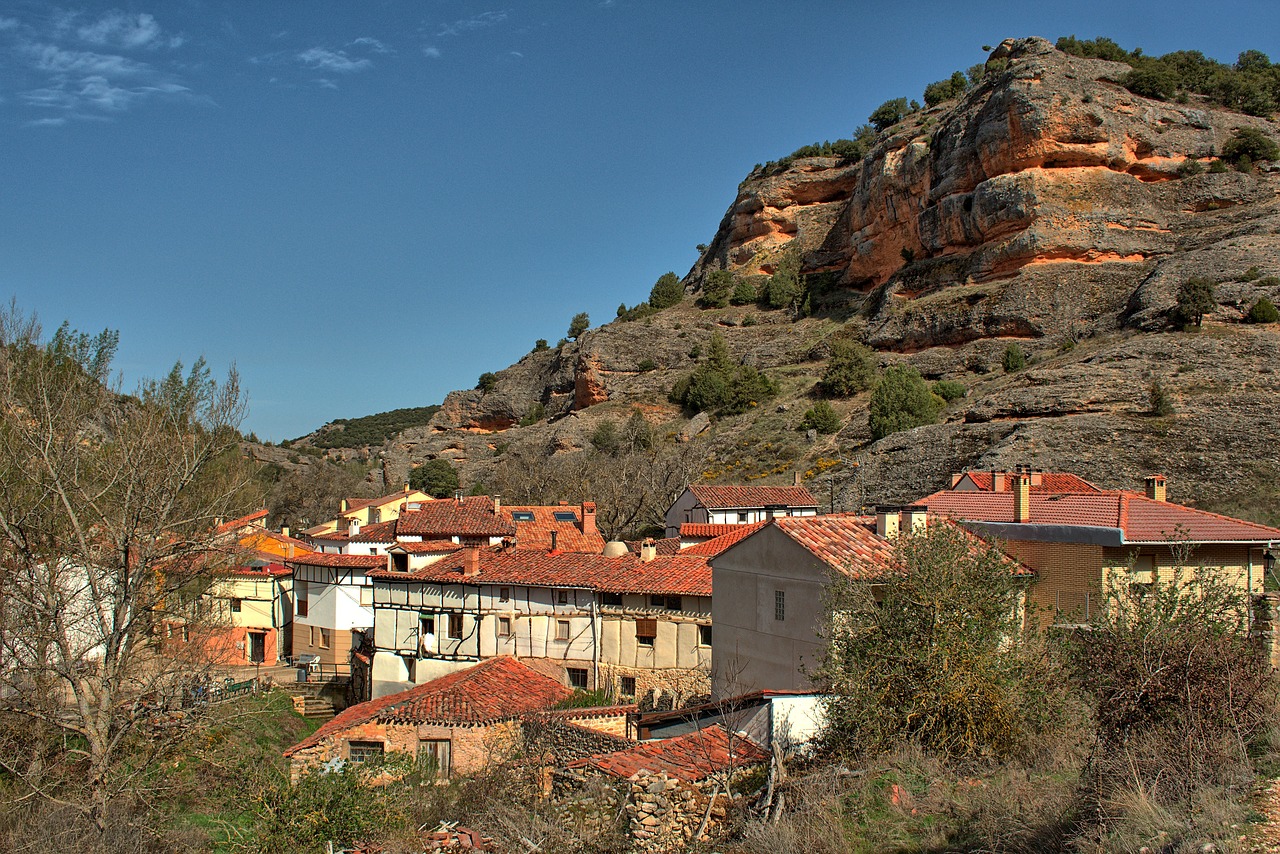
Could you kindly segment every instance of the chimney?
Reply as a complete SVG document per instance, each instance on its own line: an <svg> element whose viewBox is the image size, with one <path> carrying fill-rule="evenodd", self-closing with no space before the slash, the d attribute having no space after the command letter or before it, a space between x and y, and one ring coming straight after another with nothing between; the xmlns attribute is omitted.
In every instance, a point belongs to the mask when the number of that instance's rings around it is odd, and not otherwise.
<svg viewBox="0 0 1280 854"><path fill-rule="evenodd" d="M885 506L886 507L877 507L876 516L876 534L882 538L889 540L896 539L899 533L901 518L901 508Z"/></svg>
<svg viewBox="0 0 1280 854"><path fill-rule="evenodd" d="M950 478L950 488L953 489L955 488L963 477L963 473L956 473L952 472Z"/></svg>
<svg viewBox="0 0 1280 854"><path fill-rule="evenodd" d="M1031 475L1029 468L1024 466L1019 466L1015 478L1014 511L1014 521L1022 524L1030 521L1030 497Z"/></svg>
<svg viewBox="0 0 1280 854"><path fill-rule="evenodd" d="M289 526L282 526L281 531L281 535L286 538L290 537L290 530Z"/></svg>
<svg viewBox="0 0 1280 854"><path fill-rule="evenodd" d="M349 503L347 499L340 499L340 513L344 513L348 511L349 507Z"/></svg>
<svg viewBox="0 0 1280 854"><path fill-rule="evenodd" d="M910 534L918 534L925 531L927 524L927 507L923 505L912 505L904 508L901 520L901 524Z"/></svg>
<svg viewBox="0 0 1280 854"><path fill-rule="evenodd" d="M461 504L463 499L463 492L459 489L455 491L455 499L458 504Z"/></svg>
<svg viewBox="0 0 1280 854"><path fill-rule="evenodd" d="M1006 477L1005 473L994 470L990 473L992 474L992 492L1004 492L1006 487L1005 481Z"/></svg>
<svg viewBox="0 0 1280 854"><path fill-rule="evenodd" d="M360 532L360 523L358 519L353 519L349 521L348 532L348 537L356 537Z"/></svg>
<svg viewBox="0 0 1280 854"><path fill-rule="evenodd" d="M403 485L403 493L407 495L410 491L410 484L406 481Z"/></svg>
<svg viewBox="0 0 1280 854"><path fill-rule="evenodd" d="M651 562L656 556L656 545L652 538L647 538L641 542L640 555L641 562Z"/></svg>
<svg viewBox="0 0 1280 854"><path fill-rule="evenodd" d="M473 577L480 574L480 549L476 547L469 547L463 550L463 554L462 573L464 577Z"/></svg>
<svg viewBox="0 0 1280 854"><path fill-rule="evenodd" d="M553 529L550 533L550 551L555 552L558 550L558 532Z"/></svg>
<svg viewBox="0 0 1280 854"><path fill-rule="evenodd" d="M1167 499L1167 485L1166 478L1162 475L1150 475L1145 478L1145 488L1146 496L1154 501L1165 502Z"/></svg>
<svg viewBox="0 0 1280 854"><path fill-rule="evenodd" d="M596 521L596 503L588 500L581 503L581 529L584 535L590 536L597 534Z"/></svg>
<svg viewBox="0 0 1280 854"><path fill-rule="evenodd" d="M500 497L495 495L492 500L493 500L493 511L495 516L498 516L500 514L501 506L501 501Z"/></svg>
<svg viewBox="0 0 1280 854"><path fill-rule="evenodd" d="M793 475L793 485L798 487L802 485L802 475L800 471L795 471Z"/></svg>

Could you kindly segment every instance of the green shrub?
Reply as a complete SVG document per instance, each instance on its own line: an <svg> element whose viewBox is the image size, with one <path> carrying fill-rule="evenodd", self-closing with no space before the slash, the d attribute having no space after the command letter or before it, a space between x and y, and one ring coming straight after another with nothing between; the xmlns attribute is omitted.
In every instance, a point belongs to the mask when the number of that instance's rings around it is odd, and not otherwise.
<svg viewBox="0 0 1280 854"><path fill-rule="evenodd" d="M1148 391L1149 409L1150 415L1161 417L1167 416L1175 412L1172 399L1158 379L1152 381Z"/></svg>
<svg viewBox="0 0 1280 854"><path fill-rule="evenodd" d="M486 393L494 390L498 384L498 378L496 374L492 372L484 372L479 376L476 388Z"/></svg>
<svg viewBox="0 0 1280 854"><path fill-rule="evenodd" d="M621 435L616 423L608 418L598 424L590 439L593 446L598 450L605 453L615 453L621 445Z"/></svg>
<svg viewBox="0 0 1280 854"><path fill-rule="evenodd" d="M1266 296L1262 296L1253 305L1246 316L1247 322L1255 324L1266 324L1280 322L1280 313L1275 306Z"/></svg>
<svg viewBox="0 0 1280 854"><path fill-rule="evenodd" d="M729 303L730 296L735 288L736 278L730 270L712 270L705 278L703 284L703 293L698 302L701 307L708 308L725 308Z"/></svg>
<svg viewBox="0 0 1280 854"><path fill-rule="evenodd" d="M587 312L581 312L573 316L567 333L567 337L575 340L589 329L589 316Z"/></svg>
<svg viewBox="0 0 1280 854"><path fill-rule="evenodd" d="M1024 369L1026 363L1025 356L1019 344L1014 342L1007 346L1002 357L1002 368L1007 373L1012 373L1020 371Z"/></svg>
<svg viewBox="0 0 1280 854"><path fill-rule="evenodd" d="M545 418L545 406L540 402L535 402L523 417L519 420L519 426L524 427L530 426L541 421Z"/></svg>
<svg viewBox="0 0 1280 854"><path fill-rule="evenodd" d="M771 308L776 309L791 307L801 295L801 290L799 277L800 259L796 251L789 249L782 253L776 262L774 270L764 287L763 298L766 305Z"/></svg>
<svg viewBox="0 0 1280 854"><path fill-rule="evenodd" d="M827 435L837 433L841 427L841 421L838 414L828 401L822 400L804 412L800 427L805 430L813 429L822 434Z"/></svg>
<svg viewBox="0 0 1280 854"><path fill-rule="evenodd" d="M895 98L882 103L867 119L877 132L881 132L902 121L908 113L908 104L906 98Z"/></svg>
<svg viewBox="0 0 1280 854"><path fill-rule="evenodd" d="M732 304L738 306L752 304L758 301L759 295L754 285L744 279L739 279L735 285L730 300Z"/></svg>
<svg viewBox="0 0 1280 854"><path fill-rule="evenodd" d="M1235 277L1237 281L1244 282L1250 282L1258 280L1262 274L1260 267L1254 265Z"/></svg>
<svg viewBox="0 0 1280 854"><path fill-rule="evenodd" d="M820 391L827 397L848 397L869 389L875 381L877 367L873 351L861 344L847 339L834 339L831 344L831 356L819 384Z"/></svg>
<svg viewBox="0 0 1280 854"><path fill-rule="evenodd" d="M931 393L928 386L915 369L904 366L890 366L882 375L873 392L870 404L870 423L873 439L877 440L896 432L935 422L945 402Z"/></svg>
<svg viewBox="0 0 1280 854"><path fill-rule="evenodd" d="M1211 174L1221 174L1231 171L1231 169L1227 162L1221 159L1215 159L1210 163L1207 171Z"/></svg>
<svg viewBox="0 0 1280 854"><path fill-rule="evenodd" d="M411 488L421 490L436 498L444 498L452 496L459 487L459 480L456 470L447 460L435 459L426 462L409 472L409 484Z"/></svg>
<svg viewBox="0 0 1280 854"><path fill-rule="evenodd" d="M672 389L670 399L693 412L712 411L726 415L741 413L776 393L776 387L770 379L753 367L734 363L723 336L716 331L709 342L707 357L692 373L678 381Z"/></svg>
<svg viewBox="0 0 1280 854"><path fill-rule="evenodd" d="M1193 157L1187 157L1177 168L1178 174L1183 177L1188 177L1201 174L1205 171L1203 164L1197 159Z"/></svg>
<svg viewBox="0 0 1280 854"><path fill-rule="evenodd" d="M627 308L624 304L619 306L617 317L624 322L633 322L638 320L645 319L657 313L657 309L646 302L642 302L631 308Z"/></svg>
<svg viewBox="0 0 1280 854"><path fill-rule="evenodd" d="M967 393L967 389L965 385L957 381L945 380L939 380L933 384L932 389L933 393L948 403L964 398Z"/></svg>
<svg viewBox="0 0 1280 854"><path fill-rule="evenodd" d="M539 352L544 351L549 349L549 347L547 339L537 339L535 343L534 350L535 352Z"/></svg>
<svg viewBox="0 0 1280 854"><path fill-rule="evenodd" d="M683 300L684 294L683 286L674 272L667 272L660 277L651 290L648 302L655 309L662 309L679 304Z"/></svg>
<svg viewBox="0 0 1280 854"><path fill-rule="evenodd" d="M1250 162L1280 160L1280 146L1261 130L1249 127L1243 127L1235 130L1232 137L1223 144L1222 151L1223 158L1233 165L1238 165L1242 158L1248 158Z"/></svg>
<svg viewBox="0 0 1280 854"><path fill-rule="evenodd" d="M1193 276L1185 281L1178 292L1173 313L1176 321L1184 326L1194 323L1197 327L1201 327L1204 314L1212 312L1217 305L1215 284L1211 279L1201 276Z"/></svg>
<svg viewBox="0 0 1280 854"><path fill-rule="evenodd" d="M947 100L958 97L964 94L971 84L963 72L956 71L947 79L929 84L924 88L923 97L927 106L932 107Z"/></svg>
<svg viewBox="0 0 1280 854"><path fill-rule="evenodd" d="M1177 87L1177 78L1173 71L1158 63L1152 63L1134 69L1125 76L1122 83L1128 90L1143 97L1166 101L1173 96Z"/></svg>
<svg viewBox="0 0 1280 854"><path fill-rule="evenodd" d="M657 364L652 358L645 358L638 363L638 372L649 372L657 369Z"/></svg>

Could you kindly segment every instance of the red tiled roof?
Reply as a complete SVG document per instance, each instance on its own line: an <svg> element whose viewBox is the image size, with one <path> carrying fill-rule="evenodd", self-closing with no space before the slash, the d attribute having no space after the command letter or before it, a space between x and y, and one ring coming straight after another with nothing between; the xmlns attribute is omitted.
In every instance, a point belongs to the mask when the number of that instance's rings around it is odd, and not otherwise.
<svg viewBox="0 0 1280 854"><path fill-rule="evenodd" d="M653 540L656 555L675 555L681 552L680 543L680 537L671 537L667 538L660 538ZM628 550L638 555L643 544L643 540L625 541Z"/></svg>
<svg viewBox="0 0 1280 854"><path fill-rule="evenodd" d="M679 534L680 538L713 538L731 533L737 528L741 527L740 523L726 524L692 523L685 522L680 525Z"/></svg>
<svg viewBox="0 0 1280 854"><path fill-rule="evenodd" d="M855 578L870 578L892 571L898 566L894 543L877 535L874 517L867 517L854 514L832 514L823 516L776 518L769 523L828 565Z"/></svg>
<svg viewBox="0 0 1280 854"><path fill-rule="evenodd" d="M464 547L450 540L427 540L425 541L400 541L389 547L388 551L399 549L410 554L423 554L446 553L460 550Z"/></svg>
<svg viewBox="0 0 1280 854"><path fill-rule="evenodd" d="M600 553L604 546L604 539L595 529L589 534L584 534L580 526L582 511L581 506L562 505L558 506L505 506L501 507L501 515L514 519L515 513L531 513L534 517L533 521L514 521L517 548L527 549L551 549L551 532L556 532L556 549L563 551ZM575 521L556 521L554 513L575 513Z"/></svg>
<svg viewBox="0 0 1280 854"><path fill-rule="evenodd" d="M620 751L594 755L569 763L568 768L592 768L622 779L629 779L642 771L654 775L665 772L668 776L690 782L697 782L716 772L733 767L745 767L767 761L768 754L753 742L740 736L731 741L724 727L714 725L687 735L664 740L646 742Z"/></svg>
<svg viewBox="0 0 1280 854"><path fill-rule="evenodd" d="M680 554L714 557L761 528L768 522L757 522L757 523L707 527L722 527L730 529L728 532L681 550ZM815 517L795 517L799 518L817 518Z"/></svg>
<svg viewBox="0 0 1280 854"><path fill-rule="evenodd" d="M551 587L573 587L613 593L635 593L704 596L711 596L711 570L705 558L685 555L658 556L648 563L631 553L617 557L569 552L543 552L519 549L483 549L479 551L480 573L474 576L464 576L462 572L462 555L456 554L408 573L385 570L370 572L371 577L383 580L406 580L461 584L504 584Z"/></svg>
<svg viewBox="0 0 1280 854"><path fill-rule="evenodd" d="M1093 493L1030 493L1029 524L1119 528L1128 543L1207 542L1280 542L1280 529L1215 514L1169 502L1156 501L1138 493L1112 490ZM1014 523L1014 494L1008 493L955 492L945 489L915 503L928 506L930 512L973 521Z"/></svg>
<svg viewBox="0 0 1280 854"><path fill-rule="evenodd" d="M216 533L224 533L259 523L269 515L268 510L264 508L246 515L221 524L216 527Z"/></svg>
<svg viewBox="0 0 1280 854"><path fill-rule="evenodd" d="M1100 488L1088 481L1074 474L1058 472L1035 472L1032 476L1031 491L1058 492L1101 492ZM991 491L993 483L992 471L968 471L964 473L980 491ZM1004 472L1005 478L1004 491L1010 491L1013 487L1015 472Z"/></svg>
<svg viewBox="0 0 1280 854"><path fill-rule="evenodd" d="M420 510L403 512L396 521L396 534L401 535L418 535L434 538L446 538L452 536L493 537L512 536L516 535L516 527L508 516L495 514L493 500L487 496L471 496L460 499L444 499L424 503Z"/></svg>
<svg viewBox="0 0 1280 854"><path fill-rule="evenodd" d="M292 570L285 566L275 563L269 563L262 566L241 566L232 568L229 574L246 577L279 577L292 574Z"/></svg>
<svg viewBox="0 0 1280 854"><path fill-rule="evenodd" d="M374 720L449 725L478 725L515 718L527 713L548 709L572 694L571 689L509 657L499 657L397 693L350 707L319 728L314 734L286 750L285 757L312 746L351 727Z"/></svg>
<svg viewBox="0 0 1280 854"><path fill-rule="evenodd" d="M401 490L376 498L347 498L347 509L343 514L348 514L370 506L382 506L399 501L409 501L412 495L412 501L424 503L434 500L430 496L420 490L411 490L407 492Z"/></svg>
<svg viewBox="0 0 1280 854"><path fill-rule="evenodd" d="M692 485L688 488L703 506L709 508L761 508L773 505L783 505L791 507L817 507L818 502L807 488L802 486L779 487L761 486L726 486Z"/></svg>
<svg viewBox="0 0 1280 854"><path fill-rule="evenodd" d="M291 565L299 565L333 567L347 567L372 569L386 567L387 557L380 555L364 555L321 553L313 553L298 556L286 562Z"/></svg>
<svg viewBox="0 0 1280 854"><path fill-rule="evenodd" d="M538 717L563 720L584 719L619 716L637 712L639 707L636 703L606 706L560 709L538 713Z"/></svg>

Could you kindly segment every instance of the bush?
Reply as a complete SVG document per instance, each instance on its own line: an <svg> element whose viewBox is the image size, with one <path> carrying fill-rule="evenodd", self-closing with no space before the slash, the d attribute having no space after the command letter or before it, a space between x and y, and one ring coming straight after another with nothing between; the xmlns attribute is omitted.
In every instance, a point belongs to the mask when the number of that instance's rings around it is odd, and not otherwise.
<svg viewBox="0 0 1280 854"><path fill-rule="evenodd" d="M421 490L435 498L444 498L453 496L459 487L459 479L456 470L447 460L435 459L426 462L410 471L408 481L411 488Z"/></svg>
<svg viewBox="0 0 1280 854"><path fill-rule="evenodd" d="M894 556L902 571L878 577L876 587L838 572L831 580L825 625L830 644L817 673L822 690L828 692L826 746L836 752L862 755L914 743L948 757L1015 756L1054 724L1060 704L1051 695L1055 681L1033 630L1024 632L1021 599L1028 580L1014 574L1015 563L954 525L938 522L921 534L900 534Z"/></svg>
<svg viewBox="0 0 1280 854"><path fill-rule="evenodd" d="M741 413L776 393L776 388L769 378L751 366L735 364L730 354L723 336L716 331L709 342L707 359L690 374L677 382L671 392L670 399L693 412L712 411L727 415Z"/></svg>
<svg viewBox="0 0 1280 854"><path fill-rule="evenodd" d="M622 437L617 425L614 421L607 419L601 421L590 438L591 443L598 451L611 454L615 453L620 449Z"/></svg>
<svg viewBox="0 0 1280 854"><path fill-rule="evenodd" d="M754 285L744 279L739 279L735 285L730 300L733 305L738 306L752 304L758 301L759 295Z"/></svg>
<svg viewBox="0 0 1280 854"><path fill-rule="evenodd" d="M840 417L831 404L824 400L819 402L805 412L800 425L803 430L813 429L821 434L828 435L837 433L841 427Z"/></svg>
<svg viewBox="0 0 1280 854"><path fill-rule="evenodd" d="M549 347L547 339L537 339L534 348L534 352L541 352L549 349Z"/></svg>
<svg viewBox="0 0 1280 854"><path fill-rule="evenodd" d="M964 398L967 393L967 389L965 385L957 381L945 380L941 380L934 383L932 387L933 393L948 403Z"/></svg>
<svg viewBox="0 0 1280 854"><path fill-rule="evenodd" d="M789 249L778 258L773 272L764 287L763 298L766 305L774 309L787 308L796 303L801 294L799 275L800 261L798 253Z"/></svg>
<svg viewBox="0 0 1280 854"><path fill-rule="evenodd" d="M1209 277L1195 276L1186 280L1179 289L1173 314L1176 321L1184 326L1194 323L1197 327L1201 327L1204 314L1213 311L1217 304L1215 283Z"/></svg>
<svg viewBox="0 0 1280 854"><path fill-rule="evenodd" d="M639 362L637 367L639 372L649 372L657 369L657 364L652 358L645 358Z"/></svg>
<svg viewBox="0 0 1280 854"><path fill-rule="evenodd" d="M882 103L867 119L877 132L881 132L903 120L908 112L907 98L895 98Z"/></svg>
<svg viewBox="0 0 1280 854"><path fill-rule="evenodd" d="M662 309L679 304L683 300L684 294L683 286L674 272L667 272L660 277L651 290L648 302L655 309Z"/></svg>
<svg viewBox="0 0 1280 854"><path fill-rule="evenodd" d="M1134 69L1125 76L1121 83L1130 91L1142 97L1160 100L1167 100L1173 96L1177 87L1177 77L1171 70L1158 63L1152 63Z"/></svg>
<svg viewBox="0 0 1280 854"><path fill-rule="evenodd" d="M735 288L736 278L732 272L727 270L714 270L705 277L703 284L703 293L698 302L701 307L708 308L723 308L728 305L731 294Z"/></svg>
<svg viewBox="0 0 1280 854"><path fill-rule="evenodd" d="M492 372L484 372L479 376L476 388L485 393L492 391L498 386L498 378L496 374Z"/></svg>
<svg viewBox="0 0 1280 854"><path fill-rule="evenodd" d="M1235 129L1232 137L1223 144L1222 151L1223 158L1233 165L1238 165L1242 158L1248 158L1250 162L1280 160L1280 146L1261 130L1249 127Z"/></svg>
<svg viewBox="0 0 1280 854"><path fill-rule="evenodd" d="M896 432L935 422L939 413L944 406L944 401L932 394L924 381L913 368L902 366L891 366L884 372L873 392L870 405L870 423L873 439L877 440Z"/></svg>
<svg viewBox="0 0 1280 854"><path fill-rule="evenodd" d="M1002 368L1007 373L1012 373L1020 371L1024 369L1026 363L1024 354L1019 344L1013 342L1008 345L1002 357Z"/></svg>
<svg viewBox="0 0 1280 854"><path fill-rule="evenodd" d="M1189 177L1201 174L1205 171L1204 165L1197 159L1193 157L1187 157L1177 168L1178 174L1183 177Z"/></svg>
<svg viewBox="0 0 1280 854"><path fill-rule="evenodd" d="M873 351L861 344L847 339L834 339L831 344L831 356L819 384L820 392L829 397L848 397L866 390L874 383L876 375L876 363Z"/></svg>
<svg viewBox="0 0 1280 854"><path fill-rule="evenodd" d="M1159 380L1153 380L1148 391L1149 411L1153 416L1164 417L1175 412L1172 399Z"/></svg>
<svg viewBox="0 0 1280 854"><path fill-rule="evenodd" d="M1231 171L1229 166L1224 160L1216 159L1210 163L1207 171L1211 174L1219 174Z"/></svg>
<svg viewBox="0 0 1280 854"><path fill-rule="evenodd" d="M544 419L546 414L544 404L540 402L535 402L518 422L520 427L526 427L537 423Z"/></svg>
<svg viewBox="0 0 1280 854"><path fill-rule="evenodd" d="M589 329L589 315L585 312L581 312L573 316L567 333L567 337L575 340Z"/></svg>
<svg viewBox="0 0 1280 854"><path fill-rule="evenodd" d="M1280 322L1280 314L1275 305L1265 296L1261 296L1246 315L1247 322L1255 324L1264 324Z"/></svg>

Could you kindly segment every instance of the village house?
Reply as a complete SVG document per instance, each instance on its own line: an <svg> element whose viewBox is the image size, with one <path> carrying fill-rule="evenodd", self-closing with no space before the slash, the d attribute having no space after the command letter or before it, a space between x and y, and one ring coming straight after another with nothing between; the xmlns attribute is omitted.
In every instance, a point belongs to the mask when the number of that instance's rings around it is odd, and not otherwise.
<svg viewBox="0 0 1280 854"><path fill-rule="evenodd" d="M213 608L213 624L207 644L211 660L221 665L275 665L292 654L292 571L282 564L257 560L229 570L214 582L206 596Z"/></svg>
<svg viewBox="0 0 1280 854"><path fill-rule="evenodd" d="M504 760L521 747L523 736L521 724L524 717L548 710L572 696L571 689L509 657L494 658L412 688L349 707L283 754L290 760L292 779L296 781L303 773L335 760L358 764L395 754L432 761L441 777L478 773L491 763ZM627 707L605 709L571 709L556 714L557 721L605 735L608 742L617 742L619 732L625 733Z"/></svg>
<svg viewBox="0 0 1280 854"><path fill-rule="evenodd" d="M379 555L316 553L297 556L287 563L293 573L294 615L292 625L292 651L294 656L308 656L311 661L346 674L352 651L360 648L374 624L373 603L373 586L368 572L385 566L387 558Z"/></svg>
<svg viewBox="0 0 1280 854"><path fill-rule="evenodd" d="M434 499L423 490L411 489L407 482L400 491L375 498L345 498L340 501L338 517L310 528L303 532L307 537L315 537L330 533L345 531L352 521L364 526L393 520L408 506L419 506Z"/></svg>
<svg viewBox="0 0 1280 854"><path fill-rule="evenodd" d="M818 511L818 502L809 490L800 484L798 475L797 483L791 487L689 485L665 513L665 537L681 537L682 543L709 539L724 533L722 529L684 526L715 526L749 524L779 517L814 516Z"/></svg>
<svg viewBox="0 0 1280 854"><path fill-rule="evenodd" d="M442 558L416 554L409 542L399 551L392 549L386 568L373 572L375 625L372 686L375 697L427 681L480 660L505 655L540 664L575 688L608 690L622 697L637 697L650 692L683 698L706 690L712 642L710 570L705 556L660 555L647 543L638 555L616 542L600 554L522 549L510 545L493 548L468 547Z"/></svg>
<svg viewBox="0 0 1280 854"><path fill-rule="evenodd" d="M1111 578L1119 572L1136 585L1182 580L1177 575L1201 567L1212 569L1250 594L1262 593L1265 575L1280 548L1280 529L1215 514L1168 501L1166 478L1158 475L1147 477L1144 492L1100 489L1072 475L1022 469L1009 473L970 472L955 478L953 486L920 499L907 512L923 512L965 521L966 526L1001 543L1003 551L1036 570L1030 599L1048 619L1061 622L1085 622L1092 616ZM990 488L968 488L975 481L992 482Z"/></svg>

